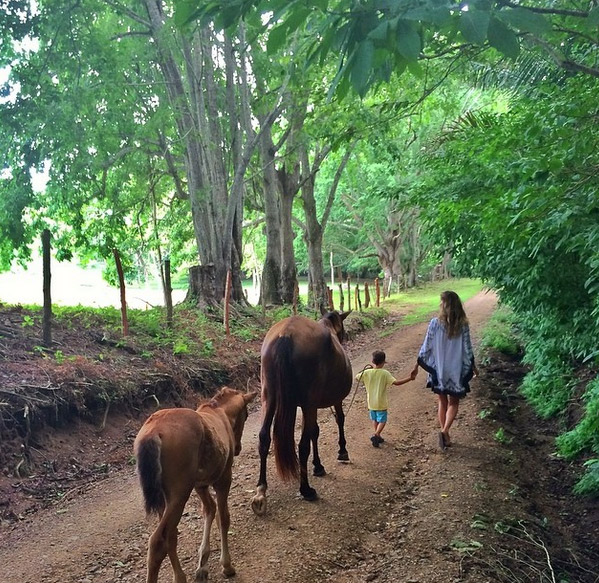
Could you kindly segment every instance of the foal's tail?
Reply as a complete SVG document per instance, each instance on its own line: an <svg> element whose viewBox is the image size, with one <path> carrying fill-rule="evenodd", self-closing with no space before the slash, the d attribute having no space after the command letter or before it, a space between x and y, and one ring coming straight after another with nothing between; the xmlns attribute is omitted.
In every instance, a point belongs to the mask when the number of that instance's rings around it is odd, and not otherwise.
<svg viewBox="0 0 599 583"><path fill-rule="evenodd" d="M291 360L293 341L289 336L282 336L275 340L271 348L272 359L271 365L267 370L267 380L270 391L271 397L275 399L276 407L273 429L273 436L275 460L277 471L280 477L285 480L297 479L299 475L299 464L295 444L295 437L294 433L297 408L297 384Z"/></svg>
<svg viewBox="0 0 599 583"><path fill-rule="evenodd" d="M139 441L136 445L137 471L144 498L146 512L149 514L157 514L160 516L163 514L166 504L164 492L162 485L162 470L160 458L161 450L161 442L159 436L146 436Z"/></svg>

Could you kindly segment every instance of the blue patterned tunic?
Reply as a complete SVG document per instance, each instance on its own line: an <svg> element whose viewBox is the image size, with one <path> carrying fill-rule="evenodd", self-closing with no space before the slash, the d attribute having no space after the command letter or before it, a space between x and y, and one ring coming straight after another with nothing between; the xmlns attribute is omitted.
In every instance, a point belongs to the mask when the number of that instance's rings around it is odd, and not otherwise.
<svg viewBox="0 0 599 583"><path fill-rule="evenodd" d="M448 338L447 332L443 324L436 317L431 320L423 343L418 356L418 363L428 374L427 385L434 393L463 397L470 391L469 382L473 378L474 358L469 329L467 325L463 327L460 334L453 338Z"/></svg>

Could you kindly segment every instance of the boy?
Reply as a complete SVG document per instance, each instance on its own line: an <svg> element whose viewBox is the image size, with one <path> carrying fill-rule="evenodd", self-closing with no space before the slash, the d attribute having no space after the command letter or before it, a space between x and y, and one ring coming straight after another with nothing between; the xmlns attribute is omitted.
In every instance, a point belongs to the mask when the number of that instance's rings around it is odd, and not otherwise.
<svg viewBox="0 0 599 583"><path fill-rule="evenodd" d="M372 360L373 368L369 368L364 370L356 376L356 380L363 382L367 392L367 398L370 418L373 422L374 428L374 433L370 438L373 446L378 448L384 440L381 435L387 421L388 397L388 388L392 385L401 385L414 380L415 376L414 374L404 379L396 380L391 373L384 368L386 360L385 352L379 350L373 351Z"/></svg>

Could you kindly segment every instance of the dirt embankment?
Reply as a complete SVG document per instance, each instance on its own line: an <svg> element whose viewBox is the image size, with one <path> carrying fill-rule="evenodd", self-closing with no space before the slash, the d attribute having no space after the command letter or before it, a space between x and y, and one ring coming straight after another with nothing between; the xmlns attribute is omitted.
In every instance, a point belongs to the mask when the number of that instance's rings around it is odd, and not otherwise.
<svg viewBox="0 0 599 583"><path fill-rule="evenodd" d="M473 382L472 393L463 401L452 435L454 445L444 453L437 451L435 402L421 374L415 382L393 389L385 443L377 450L370 444L370 424L362 389L347 401L347 435L351 464L336 463L336 427L329 410L321 410L321 456L328 473L324 478L310 478L321 498L312 504L297 497L298 485L280 483L269 460L269 508L266 517L256 517L249 508L258 474L257 437L260 424L259 410L251 412L244 435L244 448L235 465L234 485L230 498L232 521L229 540L238 583L361 582L365 581L410 583L562 581L597 582L599 511L597 503L576 499L569 493L573 478L566 464L552 456L554 428L536 421L514 388L523 372L517 363L494 358L481 368L481 376ZM83 583L133 582L144 581L146 542L154 522L145 519L133 466L127 464L133 439L143 419L108 415L104 431L88 430L58 437L51 443L38 444L50 460L59 447L73 452L80 464L92 453L110 465L105 478L82 490L72 489L47 508L1 526L0 581L8 583ZM356 373L369 361L373 349L385 349L390 370L398 377L405 376L412 366L426 327L422 323L383 337L378 332L366 333L348 347ZM203 524L196 499L192 496L180 525L179 555L191 581ZM494 295L481 293L466 304L475 342L495 305ZM209 566L211 580L222 580L218 566L218 532L215 527ZM159 581L172 581L170 566L164 562Z"/></svg>

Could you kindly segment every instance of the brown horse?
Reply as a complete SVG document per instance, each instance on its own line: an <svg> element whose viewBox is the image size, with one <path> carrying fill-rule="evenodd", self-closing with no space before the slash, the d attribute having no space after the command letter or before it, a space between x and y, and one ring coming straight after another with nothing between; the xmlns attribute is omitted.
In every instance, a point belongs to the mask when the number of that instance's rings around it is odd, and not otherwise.
<svg viewBox="0 0 599 583"><path fill-rule="evenodd" d="M343 323L349 312L341 313L334 311L325 314L318 322L302 316L293 316L276 323L266 335L261 349L262 425L259 436L260 471L257 493L251 502L255 514L262 515L266 512L266 460L271 442L271 424L273 428L274 453L277 470L282 479L300 478L300 493L307 500L317 500L316 491L308 484L307 463L312 443L314 475L320 476L326 474L318 453L319 428L317 422L317 408L334 407L339 433L339 445L338 460L349 461L344 433L344 414L341 401L350 393L353 378L351 364L341 344L345 335ZM296 455L294 432L297 407L301 407L303 415L303 427Z"/></svg>
<svg viewBox="0 0 599 583"><path fill-rule="evenodd" d="M233 457L240 453L242 432L248 415L247 405L257 396L257 392L244 394L224 386L211 400L200 405L196 411L183 408L161 410L150 416L139 431L134 444L138 474L143 493L147 514L156 513L160 519L157 527L149 539L147 583L156 583L161 563L168 554L174 573L174 583L187 583L177 555L177 527L191 492L194 488L203 503L204 531L199 553L200 557L195 576L196 583L205 582L208 578L207 563L210 551L210 531L217 506L220 524L221 546L220 560L224 576L235 575L229 552L227 535L230 523L230 518L227 500L231 485ZM216 506L208 487L213 485L216 495Z"/></svg>

